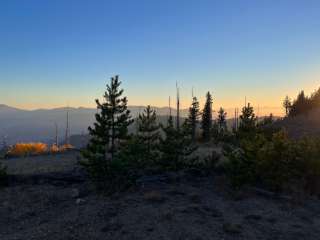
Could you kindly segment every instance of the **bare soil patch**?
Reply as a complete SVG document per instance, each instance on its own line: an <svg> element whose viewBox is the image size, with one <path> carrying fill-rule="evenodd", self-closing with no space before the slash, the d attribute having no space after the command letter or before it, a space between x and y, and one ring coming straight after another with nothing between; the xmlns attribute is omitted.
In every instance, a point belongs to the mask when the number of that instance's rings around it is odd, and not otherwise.
<svg viewBox="0 0 320 240"><path fill-rule="evenodd" d="M110 197L97 195L85 177L80 181L69 181L62 178L58 181L50 179L45 181L31 182L19 182L8 187L0 190L0 240L22 239L35 240L51 239L55 240L75 239L79 240L90 239L126 239L130 240L137 239L173 239L188 239L192 240L225 239L319 239L320 233L320 200L308 198L298 203L290 200L270 198L247 191L235 197L231 194L221 178L216 176L187 176L187 173L178 173L174 180L166 181L162 175L160 184L155 179L150 184L144 184L140 181L138 185L123 193L116 194ZM77 157L75 153L73 156L61 156L44 162L70 160L70 163L63 163L63 170L56 166L52 169L58 169L60 174L67 173L78 168L75 163ZM18 160L9 167L11 173L20 173L28 165L23 158L20 165ZM39 175L53 174L50 168L37 167L35 173ZM30 169L26 169L21 173L33 175ZM39 159L29 159L33 161L42 161Z"/></svg>

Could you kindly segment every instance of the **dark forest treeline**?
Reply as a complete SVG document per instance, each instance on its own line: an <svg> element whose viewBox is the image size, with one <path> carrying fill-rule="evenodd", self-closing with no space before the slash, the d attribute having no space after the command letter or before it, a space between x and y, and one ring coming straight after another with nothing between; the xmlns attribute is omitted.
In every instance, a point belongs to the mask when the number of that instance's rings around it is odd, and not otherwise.
<svg viewBox="0 0 320 240"><path fill-rule="evenodd" d="M285 108L286 116L292 117L297 116L302 114L306 114L312 110L315 109L319 109L320 107L320 87L319 89L310 94L310 96L305 95L304 91L301 91L293 102L287 95L283 102L283 107Z"/></svg>

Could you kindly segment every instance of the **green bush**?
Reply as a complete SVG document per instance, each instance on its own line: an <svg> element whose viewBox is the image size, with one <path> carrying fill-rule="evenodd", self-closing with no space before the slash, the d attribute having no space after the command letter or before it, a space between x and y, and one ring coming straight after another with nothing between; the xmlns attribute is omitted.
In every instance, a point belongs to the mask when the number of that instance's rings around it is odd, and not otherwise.
<svg viewBox="0 0 320 240"><path fill-rule="evenodd" d="M257 162L256 160L257 177L261 179L261 180L264 185L272 190L281 191L285 185L289 184L292 179L297 175L299 170L297 158L298 154L296 147L296 143L288 139L288 138L285 132L281 131L273 135L271 141L267 141L257 150L256 154Z"/></svg>
<svg viewBox="0 0 320 240"><path fill-rule="evenodd" d="M307 138L300 140L291 140L283 130L273 134L271 138L262 134L257 134L252 140L241 140L239 148L224 149L228 160L225 165L226 172L231 184L235 188L239 188L244 185L261 185L271 190L276 191L290 190L298 187L311 193L315 193L319 194L320 190L320 139L311 138Z"/></svg>
<svg viewBox="0 0 320 240"><path fill-rule="evenodd" d="M189 159L189 167L192 168L197 168L202 170L209 171L209 172L218 170L219 165L222 155L218 152L216 150L212 150L211 154L200 158L199 155L195 155L193 158Z"/></svg>
<svg viewBox="0 0 320 240"><path fill-rule="evenodd" d="M235 147L232 145L224 145L224 155L228 158L224 165L224 168L228 177L233 188L238 189L244 185L252 184L252 183L256 182L257 170L257 164L256 157L258 150L265 142L265 138L261 135L257 135L252 141L247 140L243 140L239 145Z"/></svg>
<svg viewBox="0 0 320 240"><path fill-rule="evenodd" d="M296 147L296 152L298 153L297 160L297 166L299 170L297 177L297 181L302 181L302 185L305 190L312 194L320 194L320 138L305 138L300 140Z"/></svg>
<svg viewBox="0 0 320 240"><path fill-rule="evenodd" d="M285 132L282 131L273 135L272 141L268 141L259 151L257 154L258 158L258 174L264 181L267 186L276 191L289 190L293 187L300 187L311 193L319 191L320 189L315 189L314 184L320 181L320 139L310 137L299 140L290 140Z"/></svg>
<svg viewBox="0 0 320 240"><path fill-rule="evenodd" d="M155 150L148 152L148 146L142 141L140 137L136 136L132 136L120 150L116 157L119 161L122 161L126 163L129 168L137 170L142 170L146 168L153 167L158 162L159 156L159 152Z"/></svg>
<svg viewBox="0 0 320 240"><path fill-rule="evenodd" d="M173 119L171 115L168 120L167 126L162 126L162 128L164 135L160 140L159 148L160 156L156 164L159 167L164 170L176 171L190 166L196 160L191 157L193 152L197 149L197 147L192 140L190 136L183 131L175 128L173 125Z"/></svg>

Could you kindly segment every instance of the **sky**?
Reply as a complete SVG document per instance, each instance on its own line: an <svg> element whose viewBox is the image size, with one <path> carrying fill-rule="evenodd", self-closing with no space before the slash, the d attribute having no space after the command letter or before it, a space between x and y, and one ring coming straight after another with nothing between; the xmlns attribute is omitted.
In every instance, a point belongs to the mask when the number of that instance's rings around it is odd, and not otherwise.
<svg viewBox="0 0 320 240"><path fill-rule="evenodd" d="M168 96L174 98L176 81L180 86L182 108L190 105L192 88L202 104L206 91L213 93L214 107L234 108L242 106L245 98L255 106L268 110L281 108L281 101L288 93L293 99L302 88L308 93L320 87L320 1L306 0L275 0L263 1L229 0L225 1L203 0L85 0L0 0L0 103L27 109L50 108L65 106L95 107L94 99L101 97L111 76L119 75L130 105L145 105L164 106L168 105Z"/></svg>

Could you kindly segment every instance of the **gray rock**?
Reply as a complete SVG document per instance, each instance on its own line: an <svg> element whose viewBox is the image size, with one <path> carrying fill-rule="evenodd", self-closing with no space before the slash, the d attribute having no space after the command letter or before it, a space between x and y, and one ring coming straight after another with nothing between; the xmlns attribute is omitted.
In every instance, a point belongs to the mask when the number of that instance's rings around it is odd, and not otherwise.
<svg viewBox="0 0 320 240"><path fill-rule="evenodd" d="M76 199L76 204L78 205L82 205L87 202L83 199L79 198Z"/></svg>

